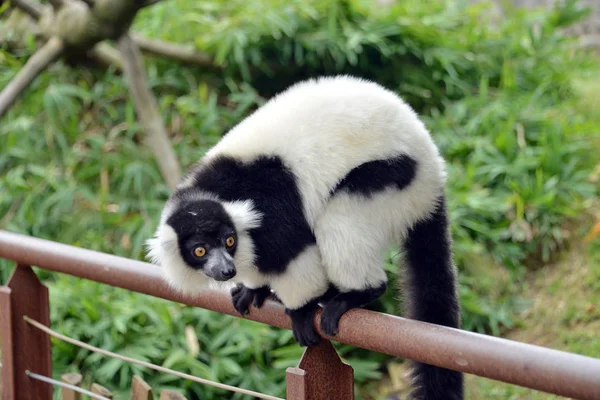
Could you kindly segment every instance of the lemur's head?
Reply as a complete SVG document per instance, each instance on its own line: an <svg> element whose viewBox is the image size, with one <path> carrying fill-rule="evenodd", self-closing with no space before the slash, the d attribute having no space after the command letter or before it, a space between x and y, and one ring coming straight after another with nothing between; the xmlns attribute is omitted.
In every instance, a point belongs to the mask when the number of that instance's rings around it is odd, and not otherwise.
<svg viewBox="0 0 600 400"><path fill-rule="evenodd" d="M212 283L228 281L236 276L240 268L252 267L254 262L254 247L249 235L248 230L258 226L260 222L260 216L254 211L250 201L227 202L194 188L185 188L176 191L167 202L163 210L158 228L154 237L147 242L149 258L155 263L163 267L168 281L177 289L189 294L199 293Z"/></svg>

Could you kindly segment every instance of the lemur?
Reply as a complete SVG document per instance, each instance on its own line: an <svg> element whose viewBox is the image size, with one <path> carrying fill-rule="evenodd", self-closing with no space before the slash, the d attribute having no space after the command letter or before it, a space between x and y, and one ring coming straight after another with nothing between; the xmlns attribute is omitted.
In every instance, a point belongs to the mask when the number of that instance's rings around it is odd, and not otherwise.
<svg viewBox="0 0 600 400"><path fill-rule="evenodd" d="M408 318L456 328L460 326L460 309L445 196L446 169L444 161L427 129L410 106L394 93L373 82L349 76L332 76L299 82L271 99L234 127L189 170L165 205L155 237L148 242L150 260L163 267L168 281L176 289L189 294L199 294L212 284L233 283L232 302L241 315L247 313L252 303L259 308L272 291L282 303L291 319L295 339L302 346L314 345L321 339L312 324L316 311L322 304L321 329L326 335L336 336L340 318L348 309L365 306L381 296L387 289L387 277L383 267L385 254L391 245L402 247L406 255L403 297ZM415 399L463 399L463 376L458 372L415 362L413 370L415 389L412 395Z"/></svg>

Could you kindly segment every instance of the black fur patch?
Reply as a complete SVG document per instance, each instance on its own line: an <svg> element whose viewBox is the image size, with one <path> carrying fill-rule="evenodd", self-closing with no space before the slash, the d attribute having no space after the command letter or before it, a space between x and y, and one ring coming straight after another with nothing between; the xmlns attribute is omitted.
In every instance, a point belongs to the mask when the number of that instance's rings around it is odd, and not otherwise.
<svg viewBox="0 0 600 400"><path fill-rule="evenodd" d="M185 201L180 204L178 211L169 217L166 222L175 229L178 235L190 234L197 231L210 232L215 232L223 225L233 226L233 222L221 204L210 200L201 200L199 201Z"/></svg>
<svg viewBox="0 0 600 400"><path fill-rule="evenodd" d="M404 292L407 317L413 319L456 328L460 328L460 309L455 272L452 260L451 243L445 199L442 195L434 212L429 219L417 223L409 232L405 244L407 267L405 275ZM463 398L463 377L460 372L439 368L424 364L416 363L413 372L416 389L411 398L416 399L445 399L458 400Z"/></svg>
<svg viewBox="0 0 600 400"><path fill-rule="evenodd" d="M294 338L300 346L311 346L320 342L321 337L314 328L314 317L318 307L319 298L312 300L304 306L294 310L286 308L286 312L290 317L292 324L292 329Z"/></svg>
<svg viewBox="0 0 600 400"><path fill-rule="evenodd" d="M249 314L249 309L251 303L257 308L261 308L265 300L272 294L270 288L267 286L260 287L255 289L251 289L241 284L239 284L231 290L232 301L235 309L242 315L245 315Z"/></svg>
<svg viewBox="0 0 600 400"><path fill-rule="evenodd" d="M250 199L254 202L256 210L263 214L262 225L250 231L257 257L257 266L262 273L282 273L288 264L309 245L317 242L305 218L301 199L295 176L283 163L280 158L273 156L263 156L248 164L229 157L219 157L206 164L196 172L194 182L195 187L215 194L225 201L245 200Z"/></svg>
<svg viewBox="0 0 600 400"><path fill-rule="evenodd" d="M407 299L408 313L410 318L456 328L460 326L460 313L456 283L455 269L452 261L451 242L445 200L442 196L432 215L426 220L419 222L409 230L405 244L407 266L406 275L407 290L410 295Z"/></svg>
<svg viewBox="0 0 600 400"><path fill-rule="evenodd" d="M387 283L383 282L378 287L361 290L355 290L348 292L341 292L329 299L324 300L325 303L324 310L321 316L321 328L326 335L330 336L335 336L338 332L338 324L340 319L344 313L351 309L365 306L383 295L387 287Z"/></svg>
<svg viewBox="0 0 600 400"><path fill-rule="evenodd" d="M209 200L202 200L194 202L184 201L180 206L177 212L170 216L166 222L176 231L178 239L178 247L181 255L188 265L196 269L202 269L207 257L199 258L193 256L193 252L196 247L200 246L206 249L207 255L212 249L221 248L225 248L233 258L237 245L237 240L233 247L226 247L224 243L229 235L237 239L235 229L231 219L220 203Z"/></svg>
<svg viewBox="0 0 600 400"><path fill-rule="evenodd" d="M459 372L430 365L421 363L411 362L411 376L414 377L414 390L409 394L408 399L413 400L463 400L464 396L463 381L463 375Z"/></svg>
<svg viewBox="0 0 600 400"><path fill-rule="evenodd" d="M417 163L414 159L407 155L400 155L396 157L384 160L377 160L364 163L352 169L338 184L331 193L333 194L342 191L368 196L385 189L389 187L394 187L400 190L406 187L411 183L415 176Z"/></svg>

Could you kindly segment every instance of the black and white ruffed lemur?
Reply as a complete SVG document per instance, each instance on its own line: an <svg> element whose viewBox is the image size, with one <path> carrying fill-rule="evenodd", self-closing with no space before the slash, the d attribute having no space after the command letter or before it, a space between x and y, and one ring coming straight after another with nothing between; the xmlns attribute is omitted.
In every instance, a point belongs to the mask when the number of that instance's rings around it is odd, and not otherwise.
<svg viewBox="0 0 600 400"><path fill-rule="evenodd" d="M283 304L292 321L294 336L300 345L312 345L321 340L313 325L313 319L320 302L323 306L321 325L323 332L331 336L337 334L340 317L349 309L364 306L381 296L388 286L383 259L389 246L402 244L406 257L404 295L407 318L458 328L460 324L460 310L445 198L445 163L425 126L410 106L394 93L373 82L347 76L335 76L303 81L277 95L228 132L184 177L165 205L155 237L148 241L149 258L163 267L168 280L176 289L188 294L197 294L212 284L233 283L232 299L237 310L244 315L252 302L258 307L272 291ZM454 400L463 398L463 378L462 373L415 362L412 372L414 388L411 398L427 400Z"/></svg>

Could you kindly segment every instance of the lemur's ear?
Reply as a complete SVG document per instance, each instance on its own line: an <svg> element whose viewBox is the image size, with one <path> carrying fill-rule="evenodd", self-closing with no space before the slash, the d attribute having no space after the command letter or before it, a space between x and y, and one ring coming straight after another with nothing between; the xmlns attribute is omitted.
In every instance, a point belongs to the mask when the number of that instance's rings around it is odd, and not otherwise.
<svg viewBox="0 0 600 400"><path fill-rule="evenodd" d="M244 200L246 201L223 202L222 205L233 221L237 231L243 231L259 227L260 225L262 216L260 212L256 211L251 200Z"/></svg>

